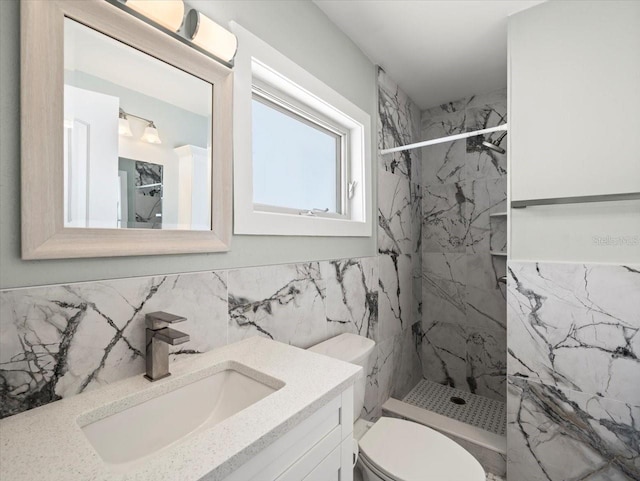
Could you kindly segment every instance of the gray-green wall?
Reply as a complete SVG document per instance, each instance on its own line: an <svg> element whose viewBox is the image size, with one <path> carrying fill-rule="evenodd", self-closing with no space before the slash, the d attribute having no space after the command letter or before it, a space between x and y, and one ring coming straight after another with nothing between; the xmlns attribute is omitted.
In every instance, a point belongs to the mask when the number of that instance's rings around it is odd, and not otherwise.
<svg viewBox="0 0 640 481"><path fill-rule="evenodd" d="M376 253L375 237L361 238L287 237L277 236L235 236L229 253L68 260L22 261L20 257L20 74L19 35L20 31L19 2L15 0L0 0L0 288L14 287L216 269L349 257L370 256ZM350 40L309 0L283 1L233 1L200 0L187 3L223 25L233 19L260 37L371 115L372 126L375 126L376 94L374 66ZM372 152L375 157L376 139L372 132ZM374 201L371 214L375 222L377 209ZM38 133L25 133L37 141ZM375 160L373 183L375 200Z"/></svg>

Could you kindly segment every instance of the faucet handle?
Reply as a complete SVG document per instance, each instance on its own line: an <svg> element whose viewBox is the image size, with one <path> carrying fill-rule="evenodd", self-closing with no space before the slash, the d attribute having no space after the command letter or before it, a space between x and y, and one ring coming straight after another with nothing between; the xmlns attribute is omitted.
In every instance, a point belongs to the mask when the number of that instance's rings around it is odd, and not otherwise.
<svg viewBox="0 0 640 481"><path fill-rule="evenodd" d="M186 317L176 315L161 311L155 311L157 312L147 313L145 317L147 327L153 330L161 329L166 327L171 324L187 320Z"/></svg>

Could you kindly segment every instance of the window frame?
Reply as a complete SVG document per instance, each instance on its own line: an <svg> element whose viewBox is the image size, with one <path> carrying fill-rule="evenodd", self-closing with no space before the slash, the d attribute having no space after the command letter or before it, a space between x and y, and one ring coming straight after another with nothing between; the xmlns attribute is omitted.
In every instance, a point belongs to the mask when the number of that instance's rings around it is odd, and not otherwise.
<svg viewBox="0 0 640 481"><path fill-rule="evenodd" d="M239 46L234 69L234 234L255 235L332 236L372 237L373 226L371 175L371 120L368 114L270 46L234 22L230 22L231 30L238 36ZM256 95L274 104L280 110L298 120L306 120L315 128L321 128L340 135L340 153L339 186L336 193L339 197L338 213L310 211L305 207L293 208L255 204L253 199L252 104ZM351 197L349 185L355 181L355 188ZM308 206L312 209L326 206Z"/></svg>
<svg viewBox="0 0 640 481"><path fill-rule="evenodd" d="M283 92L277 92L270 88L259 85L254 82L252 86L252 101L257 101L275 110L319 131L334 136L337 141L336 156L336 200L337 212L324 212L313 208L316 206L310 206L295 208L263 204L253 202L254 209L261 212L277 212L302 215L306 211L313 211L316 216L326 217L349 218L349 204L346 198L346 184L350 181L347 172L349 164L349 157L346 146L349 140L349 133L335 125L328 120L306 110L297 102L290 100Z"/></svg>

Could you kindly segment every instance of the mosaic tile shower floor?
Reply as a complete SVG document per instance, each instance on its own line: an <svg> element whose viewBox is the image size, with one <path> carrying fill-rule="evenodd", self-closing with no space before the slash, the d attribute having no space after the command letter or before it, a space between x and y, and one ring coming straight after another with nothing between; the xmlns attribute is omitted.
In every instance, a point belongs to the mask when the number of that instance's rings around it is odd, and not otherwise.
<svg viewBox="0 0 640 481"><path fill-rule="evenodd" d="M506 419L505 404L499 401L476 395L469 392L436 383L423 379L404 397L403 401L410 404L491 432L504 436L506 432ZM464 404L458 404L451 400L453 398L464 400Z"/></svg>

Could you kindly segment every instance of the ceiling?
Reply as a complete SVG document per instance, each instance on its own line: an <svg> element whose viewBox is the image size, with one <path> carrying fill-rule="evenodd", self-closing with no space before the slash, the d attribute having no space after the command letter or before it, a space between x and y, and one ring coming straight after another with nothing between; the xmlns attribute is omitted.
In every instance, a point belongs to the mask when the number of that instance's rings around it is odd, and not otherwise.
<svg viewBox="0 0 640 481"><path fill-rule="evenodd" d="M424 109L473 94L490 91L507 86L507 16L545 1L540 0L318 0L312 1L344 32L348 35L373 63L380 65L398 84L420 108Z"/></svg>

